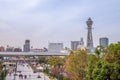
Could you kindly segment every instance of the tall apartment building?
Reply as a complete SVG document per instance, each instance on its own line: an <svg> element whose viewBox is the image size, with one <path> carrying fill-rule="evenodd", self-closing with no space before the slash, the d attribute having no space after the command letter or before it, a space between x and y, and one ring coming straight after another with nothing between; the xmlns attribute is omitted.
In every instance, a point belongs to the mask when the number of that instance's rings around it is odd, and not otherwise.
<svg viewBox="0 0 120 80"><path fill-rule="evenodd" d="M49 43L48 48L48 52L60 52L63 48L63 43Z"/></svg>
<svg viewBox="0 0 120 80"><path fill-rule="evenodd" d="M99 42L100 46L107 47L109 43L109 39L107 37L103 37L99 39Z"/></svg>
<svg viewBox="0 0 120 80"><path fill-rule="evenodd" d="M24 52L29 52L30 50L30 40L25 40L25 43L23 47L24 51L23 49Z"/></svg>

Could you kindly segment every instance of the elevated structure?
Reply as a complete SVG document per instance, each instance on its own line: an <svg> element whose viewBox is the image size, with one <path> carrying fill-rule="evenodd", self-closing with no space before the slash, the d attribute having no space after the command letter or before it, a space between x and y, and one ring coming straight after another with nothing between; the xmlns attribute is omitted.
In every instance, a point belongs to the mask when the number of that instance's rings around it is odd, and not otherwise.
<svg viewBox="0 0 120 80"><path fill-rule="evenodd" d="M0 52L0 56L65 56L69 55L69 52L67 51L65 52Z"/></svg>
<svg viewBox="0 0 120 80"><path fill-rule="evenodd" d="M87 47L89 50L90 53L93 48L93 43L92 30L92 26L93 22L90 17L86 22L87 26L88 33L87 34Z"/></svg>

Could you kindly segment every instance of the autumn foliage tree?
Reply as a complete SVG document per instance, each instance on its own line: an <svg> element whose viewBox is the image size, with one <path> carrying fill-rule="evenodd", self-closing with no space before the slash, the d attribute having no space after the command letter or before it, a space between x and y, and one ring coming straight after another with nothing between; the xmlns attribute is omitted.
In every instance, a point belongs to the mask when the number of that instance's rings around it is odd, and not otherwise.
<svg viewBox="0 0 120 80"><path fill-rule="evenodd" d="M120 42L119 42L115 44L110 44L108 47L108 51L107 49L108 52L104 55L104 59L110 62L111 63L115 62L116 61L120 60Z"/></svg>
<svg viewBox="0 0 120 80"><path fill-rule="evenodd" d="M81 50L71 51L70 54L67 59L66 64L66 71L72 75L72 77L71 75L72 80L84 80L82 79L86 76L87 62L87 49L83 49Z"/></svg>
<svg viewBox="0 0 120 80"><path fill-rule="evenodd" d="M48 64L54 67L63 65L64 63L64 58L58 57L59 56L55 56L51 57L48 61Z"/></svg>
<svg viewBox="0 0 120 80"><path fill-rule="evenodd" d="M64 64L65 63L64 58L56 56L54 56L52 57L48 60L48 63L51 67L50 71L51 69L51 73L54 77L58 78L58 80L62 79L60 78L61 74L60 74L62 70L62 67Z"/></svg>

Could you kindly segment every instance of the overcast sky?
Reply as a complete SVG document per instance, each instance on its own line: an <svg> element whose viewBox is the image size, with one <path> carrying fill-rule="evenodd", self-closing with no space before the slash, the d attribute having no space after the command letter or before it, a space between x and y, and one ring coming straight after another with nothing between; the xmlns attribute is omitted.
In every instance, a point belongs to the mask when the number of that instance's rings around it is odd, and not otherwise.
<svg viewBox="0 0 120 80"><path fill-rule="evenodd" d="M86 46L87 31L86 27L87 29L86 21L90 16L93 21L94 21L93 26L93 36L94 46L98 45L99 43L99 38L102 37L108 37L110 41L110 43L115 43L119 41L120 41L120 0L0 0L0 45L4 46L8 45L16 47L22 47L26 39L30 39L31 40L31 44L34 48L38 48L47 47L49 42L63 42L65 46L70 47L70 41L75 41L80 40L81 36L85 39L84 40Z"/></svg>

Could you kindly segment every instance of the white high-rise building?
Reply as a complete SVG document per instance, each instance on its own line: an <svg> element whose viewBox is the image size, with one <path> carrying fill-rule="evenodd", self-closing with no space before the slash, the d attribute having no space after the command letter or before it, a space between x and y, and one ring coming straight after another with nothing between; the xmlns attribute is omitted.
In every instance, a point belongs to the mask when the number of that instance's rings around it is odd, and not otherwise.
<svg viewBox="0 0 120 80"><path fill-rule="evenodd" d="M49 43L48 48L48 52L61 52L59 51L63 50L63 43Z"/></svg>

